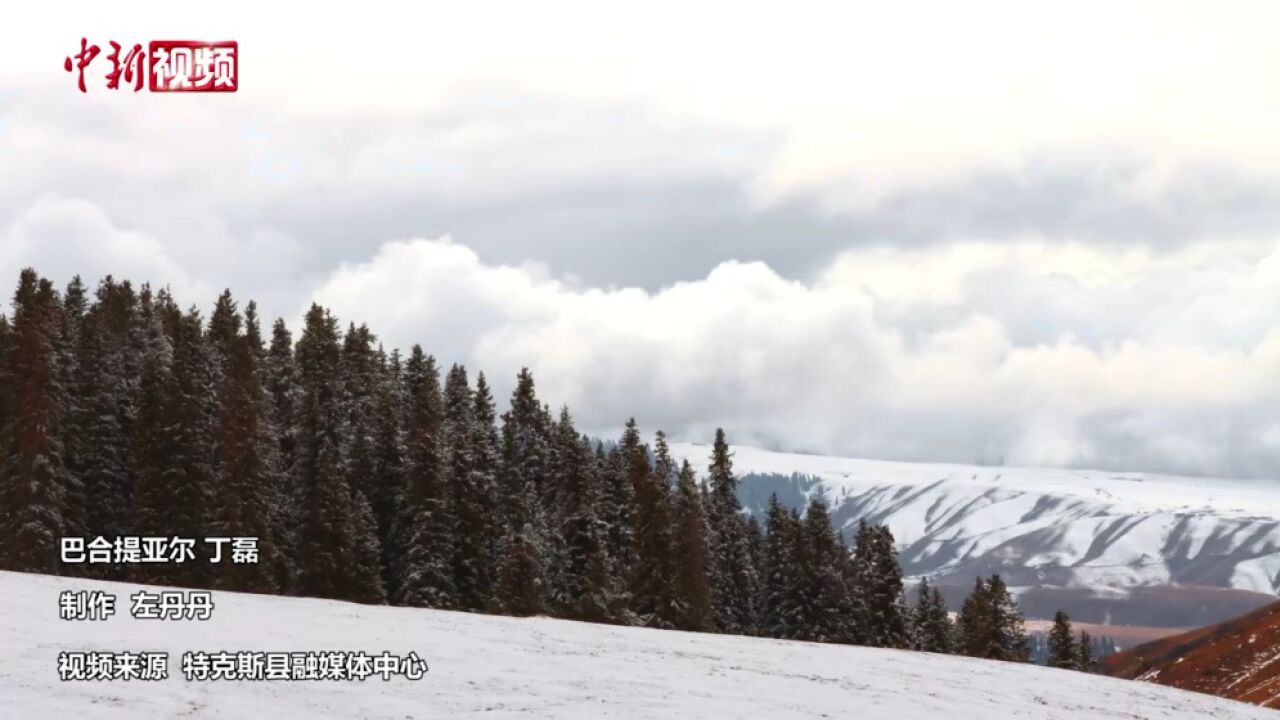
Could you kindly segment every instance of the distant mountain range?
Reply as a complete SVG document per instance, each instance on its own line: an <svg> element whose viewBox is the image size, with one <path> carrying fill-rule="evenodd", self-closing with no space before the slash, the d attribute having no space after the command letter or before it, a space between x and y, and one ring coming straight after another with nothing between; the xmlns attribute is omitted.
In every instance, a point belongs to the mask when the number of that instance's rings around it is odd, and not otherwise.
<svg viewBox="0 0 1280 720"><path fill-rule="evenodd" d="M850 538L860 519L888 525L898 542L903 569L911 575L925 575L949 588L949 599L957 602L976 576L998 572L1022 592L1021 602L1030 617L1043 617L1062 606L1082 621L1186 628L1220 621L1265 605L1280 591L1280 483L1172 476L1143 473L895 462L776 452L737 445L733 462L741 480L740 497L746 510L761 515L772 493L788 506L802 507L817 496L830 504L834 521ZM710 450L702 444L674 444L673 452L702 468Z"/></svg>

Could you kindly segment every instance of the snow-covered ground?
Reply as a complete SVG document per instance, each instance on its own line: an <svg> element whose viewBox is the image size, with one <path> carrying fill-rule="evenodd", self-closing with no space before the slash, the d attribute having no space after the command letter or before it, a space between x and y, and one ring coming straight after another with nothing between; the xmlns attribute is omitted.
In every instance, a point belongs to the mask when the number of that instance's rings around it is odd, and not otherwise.
<svg viewBox="0 0 1280 720"><path fill-rule="evenodd" d="M1266 593L1280 592L1280 483L1103 471L894 462L774 452L739 445L733 449L736 473L814 476L820 480L815 486L804 482L779 483L777 489L793 503L820 492L832 506L835 522L850 528L861 518L888 524L900 544L903 565L915 573L975 575L998 571L1011 575L1012 584L1126 588L1131 586L1176 584L1229 587ZM705 471L711 449L706 445L676 443L671 451ZM765 489L743 488L760 504Z"/></svg>
<svg viewBox="0 0 1280 720"><path fill-rule="evenodd" d="M1036 667L893 651L603 626L544 619L515 619L436 611L363 606L327 601L217 593L210 621L135 621L128 613L128 596L140 586L0 572L0 715L6 718L158 719L185 718L380 718L391 719L479 717L584 718L855 718L897 720L996 720L1007 718L1082 720L1158 718L1169 720L1277 718L1271 711L1154 685ZM183 651L415 651L430 662L430 670L422 680L343 682L189 682L181 678L180 659ZM61 682L56 674L59 651L168 651L171 677L159 683ZM60 621L57 598L65 588L114 591L122 605L115 616L103 622Z"/></svg>

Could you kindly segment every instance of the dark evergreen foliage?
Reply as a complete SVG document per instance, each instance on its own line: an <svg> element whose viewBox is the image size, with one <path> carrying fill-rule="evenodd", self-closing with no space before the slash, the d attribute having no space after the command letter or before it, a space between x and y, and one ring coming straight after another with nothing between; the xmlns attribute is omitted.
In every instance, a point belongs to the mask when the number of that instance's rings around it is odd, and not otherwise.
<svg viewBox="0 0 1280 720"><path fill-rule="evenodd" d="M1057 668L1077 670L1081 668L1080 648L1077 647L1070 620L1064 611L1060 610L1055 613L1054 622L1048 637L1048 666Z"/></svg>
<svg viewBox="0 0 1280 720"><path fill-rule="evenodd" d="M492 606L514 615L532 615L547 611L548 591L545 575L549 568L546 506L552 493L549 479L553 463L551 455L550 430L544 410L537 400L532 374L526 369L521 369L511 401L511 410L503 415L502 450L501 516L507 527L506 536L499 546L498 582Z"/></svg>
<svg viewBox="0 0 1280 720"><path fill-rule="evenodd" d="M634 488L626 468L625 457L638 451L640 441L638 431L629 433L625 431L621 443L597 454L598 471L602 480L602 500L600 514L607 528L606 541L611 574L623 578L634 565L634 523L635 507Z"/></svg>
<svg viewBox="0 0 1280 720"><path fill-rule="evenodd" d="M794 619L799 616L797 589L798 552L800 544L800 522L799 517L781 505L776 495L772 495L769 500L766 518L766 531L760 564L760 587L761 633L769 637L788 638L794 635Z"/></svg>
<svg viewBox="0 0 1280 720"><path fill-rule="evenodd" d="M350 412L337 321L329 312L313 304L307 314L295 354L299 384L295 477L300 500L298 589L301 594L377 603L386 597L381 581L375 524L364 493L352 487L344 447L348 446Z"/></svg>
<svg viewBox="0 0 1280 720"><path fill-rule="evenodd" d="M261 376L262 349L255 316L250 305L247 334L233 336L228 341L226 364L219 394L220 413L217 436L222 455L216 489L216 524L219 535L231 537L258 537L260 554L258 563L223 563L218 566L217 585L238 591L271 592L278 590L282 569L276 535L280 487L269 406Z"/></svg>
<svg viewBox="0 0 1280 720"><path fill-rule="evenodd" d="M139 300L128 282L117 283L109 276L99 284L93 305L85 311L79 330L74 391L77 403L69 409L67 441L70 446L70 471L79 479L84 495L93 502L86 502L83 526L86 535L112 537L129 534L132 529L134 485L140 463L134 454L144 354L158 350L143 346L176 329L176 311L171 314L168 326L162 326L157 307L173 305L166 292L154 298L157 309L139 308Z"/></svg>
<svg viewBox="0 0 1280 720"><path fill-rule="evenodd" d="M407 442L409 463L407 496L395 530L399 552L399 584L397 601L402 604L438 608L454 608L456 597L452 569L454 546L447 485L441 456L443 413L438 371L433 357L425 355L420 347L414 346L405 367L409 409Z"/></svg>
<svg viewBox="0 0 1280 720"><path fill-rule="evenodd" d="M929 585L927 578L922 578L917 591L917 602L913 615L913 648L920 651L947 654L953 652L955 630L941 592L938 588Z"/></svg>
<svg viewBox="0 0 1280 720"><path fill-rule="evenodd" d="M379 350L376 361L377 373L373 381L372 414L372 444L371 475L365 484L367 499L374 517L375 533L379 544L380 574L388 596L396 596L399 586L393 533L398 510L405 504L408 461L404 426L405 408L404 395L401 390L403 383L403 374L399 355L393 352L389 359Z"/></svg>
<svg viewBox="0 0 1280 720"><path fill-rule="evenodd" d="M492 592L493 559L489 539L493 532L494 490L492 473L478 469L479 457L493 453L490 449L481 446L489 441L486 433L477 433L476 399L470 388L466 370L455 364L447 375L444 391L444 412L443 429L445 469L453 505L452 519L455 541L454 572L458 606L463 609L482 610L487 604Z"/></svg>
<svg viewBox="0 0 1280 720"><path fill-rule="evenodd" d="M902 573L898 563L894 540L888 528L882 525L870 525L861 521L856 537L854 560L856 582L862 590L863 601L860 640L866 644L878 647L905 648L910 646Z"/></svg>
<svg viewBox="0 0 1280 720"><path fill-rule="evenodd" d="M1078 669L1090 673L1098 671L1098 664L1101 658L1095 645L1095 641L1088 632L1082 631L1080 634L1079 641L1076 652Z"/></svg>
<svg viewBox="0 0 1280 720"><path fill-rule="evenodd" d="M568 409L563 408L555 428L554 449L556 460L555 476L559 484L557 505L560 509L558 527L562 547L551 593L551 604L567 617L600 622L612 622L619 619L619 594L608 568L605 526L599 515L600 497L598 470L590 441L577 433Z"/></svg>
<svg viewBox="0 0 1280 720"><path fill-rule="evenodd" d="M797 580L792 601L793 613L789 635L795 639L828 642L849 642L856 636L857 628L853 625L860 619L854 609L852 595L841 572L844 550L837 540L825 502L814 500L810 504L803 520L793 531L797 533L798 544L793 573Z"/></svg>
<svg viewBox="0 0 1280 720"><path fill-rule="evenodd" d="M708 574L709 552L707 542L708 530L706 517L694 470L688 462L684 460L679 472L673 502L673 543L672 556L676 564L673 587L677 608L674 624L679 630L704 631L713 628L713 600Z"/></svg>
<svg viewBox="0 0 1280 720"><path fill-rule="evenodd" d="M200 314L194 309L182 314L166 297L160 297L154 309L165 337L152 339L144 355L143 385L134 446L137 476L133 499L133 531L143 536L170 535L193 539L217 534L212 526L215 474L213 463L214 418L211 412L212 380L210 362ZM135 567L134 577L139 581L192 586L206 586L212 579L212 565L201 558L193 562L144 564Z"/></svg>
<svg viewBox="0 0 1280 720"><path fill-rule="evenodd" d="M708 481L709 493L707 510L711 528L712 570L713 591L716 598L716 624L720 631L733 634L755 634L757 583L755 568L752 563L745 522L737 495L737 481L733 474L731 454L723 429L717 429L713 446Z"/></svg>
<svg viewBox="0 0 1280 720"><path fill-rule="evenodd" d="M55 351L58 345L60 301L50 282L29 269L23 272L13 300L13 320L6 339L5 367L7 414L0 439L4 454L0 461L0 486L3 490L5 524L12 534L5 543L5 560L8 566L43 572L56 572L58 539L65 531L63 512L71 479L65 463L61 426L65 392L60 384Z"/></svg>
<svg viewBox="0 0 1280 720"><path fill-rule="evenodd" d="M635 501L635 547L636 563L630 578L632 608L641 623L653 627L673 628L679 612L673 589L675 569L672 551L672 520L670 500L670 488L675 469L664 435L659 431L655 441L655 464L650 466L648 448L639 444L635 423L634 419L628 421L623 439L624 465L632 485Z"/></svg>
<svg viewBox="0 0 1280 720"><path fill-rule="evenodd" d="M972 657L1021 662L1029 661L1029 648L1023 619L999 574L988 579L978 578L973 591L964 603L958 619L959 651Z"/></svg>

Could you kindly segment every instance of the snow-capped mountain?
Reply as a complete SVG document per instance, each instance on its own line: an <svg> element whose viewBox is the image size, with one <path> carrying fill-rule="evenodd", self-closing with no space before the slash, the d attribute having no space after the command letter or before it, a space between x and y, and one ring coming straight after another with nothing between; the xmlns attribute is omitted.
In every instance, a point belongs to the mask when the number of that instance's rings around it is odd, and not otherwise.
<svg viewBox="0 0 1280 720"><path fill-rule="evenodd" d="M589 624L542 618L521 619L432 610L365 606L341 602L215 592L213 616L205 621L137 620L128 613L128 597L142 586L0 571L0 707L5 717L154 720L189 717L213 720L324 718L396 720L461 717L586 719L607 718L854 718L891 720L1039 718L1069 720L1272 718L1274 711L1161 686L1035 666L889 650ZM351 652L419 654L431 668L421 679L254 681L185 679L181 665L184 652L215 653ZM59 681L60 652L168 652L169 678L156 681ZM114 617L93 623L59 620L59 594L66 589L114 592L121 606Z"/></svg>
<svg viewBox="0 0 1280 720"><path fill-rule="evenodd" d="M758 514L775 491L785 505L803 505L809 497L822 496L832 507L834 521L849 534L860 518L888 525L898 542L904 570L966 585L975 575L1001 572L1013 586L1108 589L1121 595L1132 588L1182 586L1229 588L1272 596L1280 590L1280 483L1101 471L894 462L775 452L740 446L734 448L734 468L743 480L740 494L745 507ZM673 454L704 468L711 448L698 444L673 444ZM1240 612L1262 603L1261 597L1229 609Z"/></svg>

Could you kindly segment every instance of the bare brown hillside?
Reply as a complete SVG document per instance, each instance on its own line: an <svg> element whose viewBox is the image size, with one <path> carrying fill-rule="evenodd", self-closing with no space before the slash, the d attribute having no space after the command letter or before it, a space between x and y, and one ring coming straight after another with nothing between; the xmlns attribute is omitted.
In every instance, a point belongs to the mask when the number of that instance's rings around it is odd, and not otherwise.
<svg viewBox="0 0 1280 720"><path fill-rule="evenodd" d="M1280 603L1275 603L1232 620L1147 643L1108 657L1103 669L1113 676L1156 683L1280 709Z"/></svg>

